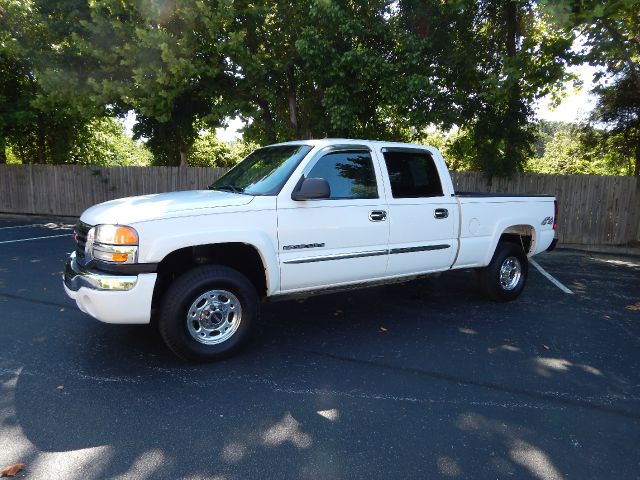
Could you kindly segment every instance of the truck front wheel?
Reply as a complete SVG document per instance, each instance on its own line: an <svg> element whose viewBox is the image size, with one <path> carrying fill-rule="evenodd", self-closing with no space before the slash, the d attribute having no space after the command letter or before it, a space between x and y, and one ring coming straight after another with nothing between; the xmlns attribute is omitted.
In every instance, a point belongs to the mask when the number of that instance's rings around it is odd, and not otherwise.
<svg viewBox="0 0 640 480"><path fill-rule="evenodd" d="M478 270L481 289L491 299L498 302L505 302L513 300L519 296L523 289L526 282L528 271L528 262L527 257L521 246L511 242L501 242L498 246L490 263L487 267Z"/></svg>
<svg viewBox="0 0 640 480"><path fill-rule="evenodd" d="M246 338L252 324L258 316L259 300L256 290L249 280L240 272L224 266L210 265L195 268L183 274L166 290L159 314L158 326L162 337L169 348L179 357L188 361L212 361L228 355L237 349Z"/></svg>

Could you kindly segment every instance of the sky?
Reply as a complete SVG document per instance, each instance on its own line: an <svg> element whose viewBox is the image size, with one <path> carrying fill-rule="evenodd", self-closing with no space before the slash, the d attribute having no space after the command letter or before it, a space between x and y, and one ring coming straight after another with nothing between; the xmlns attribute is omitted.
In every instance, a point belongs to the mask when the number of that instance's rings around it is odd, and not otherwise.
<svg viewBox="0 0 640 480"><path fill-rule="evenodd" d="M566 96L557 108L551 109L549 105L549 97L541 99L536 106L538 118L546 120L554 121L575 122L585 118L592 111L595 106L595 96L588 94L594 86L593 78L598 68L588 65L573 66L568 69L571 73L576 73L582 81L583 85L579 91L573 91L570 85Z"/></svg>
<svg viewBox="0 0 640 480"><path fill-rule="evenodd" d="M576 73L582 81L582 87L576 91L569 84L566 95L558 107L551 109L549 97L541 99L535 107L538 118L551 121L576 122L587 117L595 105L595 98L588 93L594 87L593 78L597 68L587 65L570 67L569 71ZM232 118L227 121L227 128L216 128L216 136L222 141L231 142L241 139L242 135L239 131L244 125L240 118ZM132 135L132 128L135 122L135 115L132 111L123 120L128 135Z"/></svg>
<svg viewBox="0 0 640 480"><path fill-rule="evenodd" d="M238 130L242 128L245 124L238 118L229 119L227 128L216 128L216 135L219 140L226 142L232 142L241 139L242 135Z"/></svg>

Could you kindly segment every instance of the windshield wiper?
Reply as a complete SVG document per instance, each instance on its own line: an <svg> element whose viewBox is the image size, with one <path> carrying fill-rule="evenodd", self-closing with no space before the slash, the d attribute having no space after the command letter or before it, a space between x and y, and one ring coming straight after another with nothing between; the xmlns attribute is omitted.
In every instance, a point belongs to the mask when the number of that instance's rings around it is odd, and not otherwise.
<svg viewBox="0 0 640 480"><path fill-rule="evenodd" d="M213 190L223 190L230 191L234 193L243 194L244 190L234 186L235 185L228 184L225 184L217 186L212 185L208 187L208 189Z"/></svg>

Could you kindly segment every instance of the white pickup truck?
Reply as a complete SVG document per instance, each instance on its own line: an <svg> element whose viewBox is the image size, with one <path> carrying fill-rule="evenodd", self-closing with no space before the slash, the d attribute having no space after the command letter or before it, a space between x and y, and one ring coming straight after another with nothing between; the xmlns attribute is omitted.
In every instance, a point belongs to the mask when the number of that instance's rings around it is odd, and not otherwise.
<svg viewBox="0 0 640 480"><path fill-rule="evenodd" d="M528 270L527 257L555 247L557 204L553 196L532 196L456 193L442 155L435 148L401 143L358 140L326 139L281 143L256 150L205 190L174 192L119 199L93 206L83 213L74 232L77 247L66 262L63 277L64 289L82 311L106 323L145 324L156 318L162 337L173 352L184 359L203 362L229 354L240 345L257 317L261 300L410 279L421 275L455 269L478 269L480 286L489 297L500 302L516 299L524 287Z"/></svg>

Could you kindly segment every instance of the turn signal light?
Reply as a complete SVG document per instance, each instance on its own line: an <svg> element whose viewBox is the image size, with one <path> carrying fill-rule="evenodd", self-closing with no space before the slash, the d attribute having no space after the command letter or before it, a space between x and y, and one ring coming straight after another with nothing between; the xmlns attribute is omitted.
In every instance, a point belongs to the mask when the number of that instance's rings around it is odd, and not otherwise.
<svg viewBox="0 0 640 480"><path fill-rule="evenodd" d="M132 228L128 227L119 226L115 228L114 237L114 244L123 245L134 245L138 243L138 237L136 233Z"/></svg>
<svg viewBox="0 0 640 480"><path fill-rule="evenodd" d="M93 243L92 255L94 259L114 263L135 263L137 259L137 246L123 246Z"/></svg>
<svg viewBox="0 0 640 480"><path fill-rule="evenodd" d="M127 262L128 258L128 254L126 253L112 253L112 261L114 262L123 263Z"/></svg>

